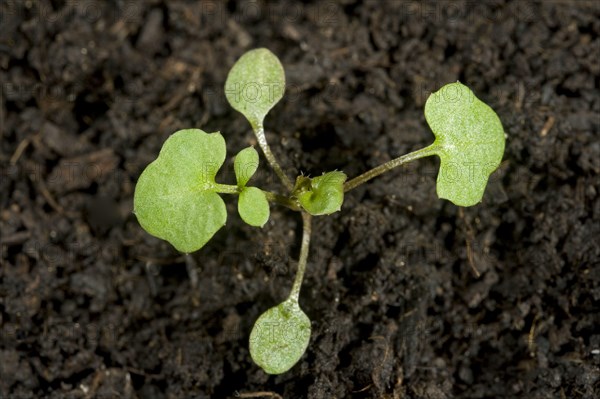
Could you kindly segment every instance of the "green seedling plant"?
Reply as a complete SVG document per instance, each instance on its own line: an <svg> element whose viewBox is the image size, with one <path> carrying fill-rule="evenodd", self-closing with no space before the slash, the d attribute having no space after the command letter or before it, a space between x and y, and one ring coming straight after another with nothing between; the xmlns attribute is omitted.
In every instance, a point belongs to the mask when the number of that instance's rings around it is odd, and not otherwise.
<svg viewBox="0 0 600 399"><path fill-rule="evenodd" d="M349 180L342 171L331 171L315 177L300 175L293 182L285 173L268 145L263 124L266 115L283 96L285 88L285 74L280 60L268 49L260 48L245 53L230 70L225 86L225 93L229 104L247 118L265 158L285 188L282 194L248 185L259 164L259 153L252 147L244 148L234 158L235 185L218 183L215 178L226 158L226 142L220 132L208 133L198 129L185 129L172 134L165 142L157 159L148 165L139 178L134 193L134 212L140 224L147 232L172 244L177 250L187 254L199 250L226 224L227 214L222 194L238 195L238 212L244 223L262 228L269 220L271 204L281 205L301 213L303 224L302 240L296 275L289 296L282 302L263 313L254 324L249 341L251 358L268 374L283 374L299 361L308 346L311 333L311 321L299 306L299 296L309 252L312 217L340 211L346 193L377 176L419 158L436 155L441 159L436 186L438 196L464 208L481 202L489 175L499 166L504 152L505 134L499 118L490 107L478 99L468 87L458 82L448 84L429 96L424 111L426 120L436 138L431 145L394 159Z"/></svg>

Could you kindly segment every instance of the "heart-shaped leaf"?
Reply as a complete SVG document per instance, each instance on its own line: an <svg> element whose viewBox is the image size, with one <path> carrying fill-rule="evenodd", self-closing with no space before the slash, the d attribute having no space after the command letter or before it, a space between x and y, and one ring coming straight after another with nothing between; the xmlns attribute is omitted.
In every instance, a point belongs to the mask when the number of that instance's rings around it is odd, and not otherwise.
<svg viewBox="0 0 600 399"><path fill-rule="evenodd" d="M478 99L468 87L460 83L456 82L444 86L428 98L425 107L425 117L436 138L432 148L440 158L440 169L437 180L437 193L440 198L445 198L460 206L472 206L481 201L490 174L499 166L504 152L505 138L503 127L496 113L487 105Z"/></svg>
<svg viewBox="0 0 600 399"><path fill-rule="evenodd" d="M257 169L259 165L259 156L256 150L252 147L248 147L238 153L235 158L234 163L234 169L238 186L241 188L245 187L249 180L253 176Z"/></svg>
<svg viewBox="0 0 600 399"><path fill-rule="evenodd" d="M179 251L189 253L199 249L225 224L227 216L224 202L215 191L215 176L225 160L226 152L225 141L219 132L210 134L198 129L188 129L176 132L166 140L157 159L148 165L141 175L136 185L134 197L134 212L140 224L148 233L168 241Z"/></svg>
<svg viewBox="0 0 600 399"><path fill-rule="evenodd" d="M269 203L264 192L256 187L245 187L240 193L238 201L238 211L243 221L252 226L259 227L263 227L269 219L270 213Z"/></svg>
<svg viewBox="0 0 600 399"><path fill-rule="evenodd" d="M297 178L294 194L303 208L312 215L322 215L334 213L340 210L344 199L344 189L343 185L347 177L343 172L336 171L326 173L318 177L312 178L301 176Z"/></svg>
<svg viewBox="0 0 600 399"><path fill-rule="evenodd" d="M304 353L309 343L311 332L311 322L294 299L289 299L278 305L264 312L255 323L250 336L250 351L253 361L267 373L272 374L280 374L286 372L297 363Z"/></svg>
<svg viewBox="0 0 600 399"><path fill-rule="evenodd" d="M272 52L265 48L260 48L246 52L234 65L228 75L225 86L225 92L227 100L233 108L244 115L255 131L261 126L266 115L283 96L285 89L285 73L280 61Z"/></svg>

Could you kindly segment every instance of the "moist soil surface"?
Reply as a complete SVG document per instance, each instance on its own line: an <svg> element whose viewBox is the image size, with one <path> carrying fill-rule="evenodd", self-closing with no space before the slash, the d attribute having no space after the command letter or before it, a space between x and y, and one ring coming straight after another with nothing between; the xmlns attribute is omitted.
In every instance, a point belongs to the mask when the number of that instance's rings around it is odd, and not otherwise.
<svg viewBox="0 0 600 399"><path fill-rule="evenodd" d="M503 2L324 1L305 4L286 2L105 1L15 0L0 4L1 143L0 218L0 398L218 398L251 397L294 398L597 398L600 391L600 140L600 3L591 1ZM481 205L463 209L435 196L438 158L424 159L380 177L347 194L341 213L314 218L312 246L300 303L312 321L312 335L307 352L293 369L279 376L269 376L251 362L247 340L256 317L285 298L293 281L301 231L299 214L273 205L271 219L262 230L241 223L233 196L226 196L229 221L202 250L185 257L169 244L142 231L131 210L136 179L171 133L190 126L224 134L229 156L217 180L234 182L232 156L256 141L243 117L228 106L222 89L229 69L247 49L266 46L281 58L287 74L287 94L266 119L267 138L289 176L302 172L314 176L337 168L352 177L393 158L429 144L433 139L422 112L428 95L448 82L462 81L499 114L507 136L505 159L490 181ZM264 160L253 184L282 192Z"/></svg>

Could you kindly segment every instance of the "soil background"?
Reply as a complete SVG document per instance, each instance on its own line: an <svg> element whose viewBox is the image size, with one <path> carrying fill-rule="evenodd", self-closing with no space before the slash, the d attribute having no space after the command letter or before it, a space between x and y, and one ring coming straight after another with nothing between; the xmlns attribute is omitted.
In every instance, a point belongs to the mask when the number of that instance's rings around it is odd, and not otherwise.
<svg viewBox="0 0 600 399"><path fill-rule="evenodd" d="M10 0L0 2L1 141L0 146L0 398L235 398L263 391L263 397L304 398L597 398L600 391L600 95L600 1L505 1L465 2L348 1L289 2ZM434 139L422 115L426 97L443 85L460 79L499 114L508 137L504 161L491 180L482 203L463 210L435 196L438 159L425 159L381 177L348 194L341 213L316 218L308 268L300 302L314 324L308 352L289 373L270 377L253 364L248 353L248 333L259 314L285 298L292 282L299 248L300 215L274 206L271 220L261 231L240 222L235 198L227 197L228 223L205 248L187 258L141 229L131 211L135 181L171 133L190 126L224 133L229 156L218 180L233 182L232 156L255 141L244 118L228 106L222 90L228 70L247 49L265 46L280 57L287 74L287 94L267 119L268 140L289 174L343 170L351 177L392 158L429 144ZM281 189L264 161L257 182L274 190Z"/></svg>

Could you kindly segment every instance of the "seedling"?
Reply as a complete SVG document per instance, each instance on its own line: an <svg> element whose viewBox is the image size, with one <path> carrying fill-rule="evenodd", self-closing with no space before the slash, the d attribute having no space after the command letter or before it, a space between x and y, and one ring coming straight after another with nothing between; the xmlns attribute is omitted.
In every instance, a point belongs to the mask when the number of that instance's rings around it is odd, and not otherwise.
<svg viewBox="0 0 600 399"><path fill-rule="evenodd" d="M226 224L227 212L221 194L238 195L238 212L244 222L254 227L263 227L269 219L271 203L282 205L302 214L303 234L296 276L288 298L259 316L250 335L250 352L253 359L268 374L284 373L297 363L305 351L311 335L311 321L300 308L298 300L309 251L312 216L330 214L340 210L346 193L375 177L406 163L426 156L437 155L440 159L440 168L437 179L437 195L459 206L473 206L481 201L490 174L498 167L504 153L505 137L501 122L493 110L477 98L469 88L459 82L447 84L428 98L425 107L426 120L435 136L434 142L423 149L401 156L349 180L343 172L332 171L316 177L298 176L293 184L269 148L263 125L264 118L282 97L285 89L285 74L279 59L267 49L255 49L244 54L235 64L229 73L225 86L226 96L232 107L244 115L249 122L264 156L287 190L282 194L247 185L258 168L259 154L251 147L241 150L233 160L237 185L220 184L214 180L226 157L225 140L219 132L207 133L199 129L179 130L166 140L157 159L147 166L137 182L134 198L134 211L141 225L148 233L168 241L179 251L187 253L199 250Z"/></svg>

